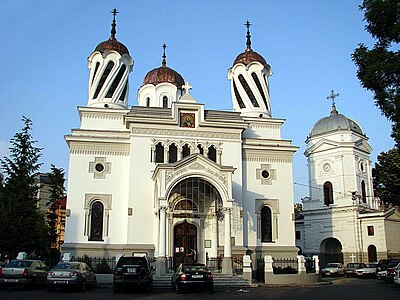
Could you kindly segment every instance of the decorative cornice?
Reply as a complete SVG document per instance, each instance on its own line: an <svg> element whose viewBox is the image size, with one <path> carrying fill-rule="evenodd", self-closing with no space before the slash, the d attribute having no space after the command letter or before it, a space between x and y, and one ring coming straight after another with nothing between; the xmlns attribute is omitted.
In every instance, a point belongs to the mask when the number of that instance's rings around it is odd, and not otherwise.
<svg viewBox="0 0 400 300"><path fill-rule="evenodd" d="M292 158L293 158L292 154L288 155L281 154L281 155L274 154L262 152L263 151L257 151L251 150L253 151L244 150L243 153L243 160L246 161L258 162L273 163L292 163Z"/></svg>
<svg viewBox="0 0 400 300"><path fill-rule="evenodd" d="M174 136L174 138L181 137L189 137L208 138L236 140L241 140L241 133L220 132L210 131L188 130L160 129L162 128L138 128L132 127L132 134L140 134L148 136L150 135L157 136Z"/></svg>
<svg viewBox="0 0 400 300"><path fill-rule="evenodd" d="M357 211L357 207L346 207L344 208L325 209L320 210L304 211L302 213L304 216L321 215L336 214L340 214L344 213L353 212Z"/></svg>
<svg viewBox="0 0 400 300"><path fill-rule="evenodd" d="M130 152L130 150L129 145L123 146L119 145L118 147L109 145L107 146L98 146L82 145L72 144L70 147L70 154L81 155L87 155L108 156L129 156Z"/></svg>

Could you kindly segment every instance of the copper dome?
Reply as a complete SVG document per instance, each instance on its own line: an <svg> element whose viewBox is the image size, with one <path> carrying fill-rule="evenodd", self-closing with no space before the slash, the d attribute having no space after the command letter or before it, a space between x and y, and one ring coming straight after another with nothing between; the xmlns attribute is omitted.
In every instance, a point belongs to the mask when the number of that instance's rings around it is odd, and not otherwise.
<svg viewBox="0 0 400 300"><path fill-rule="evenodd" d="M150 84L156 85L161 83L166 82L173 84L179 88L180 90L182 86L185 83L183 78L179 73L172 69L164 65L162 66L154 69L148 72L145 77L143 81L143 85Z"/></svg>
<svg viewBox="0 0 400 300"><path fill-rule="evenodd" d="M248 49L244 52L239 54L236 58L233 64L234 65L240 63L247 65L251 63L252 62L258 62L262 64L264 66L268 66L268 65L265 59L259 54L251 49Z"/></svg>
<svg viewBox="0 0 400 300"><path fill-rule="evenodd" d="M128 48L117 40L115 37L110 37L108 40L101 43L95 48L95 51L99 51L101 53L105 53L103 52L113 50L118 52L121 56L124 54L129 54Z"/></svg>

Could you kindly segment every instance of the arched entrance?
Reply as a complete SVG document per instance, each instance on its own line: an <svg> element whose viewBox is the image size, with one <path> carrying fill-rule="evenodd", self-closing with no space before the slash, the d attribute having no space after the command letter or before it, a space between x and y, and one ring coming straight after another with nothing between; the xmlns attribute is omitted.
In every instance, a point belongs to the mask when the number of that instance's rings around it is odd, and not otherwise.
<svg viewBox="0 0 400 300"><path fill-rule="evenodd" d="M189 223L185 220L184 222L176 225L174 229L174 267L176 268L181 263L189 262L193 262L197 260L197 227L194 225Z"/></svg>
<svg viewBox="0 0 400 300"><path fill-rule="evenodd" d="M336 262L343 263L343 259L342 246L340 242L340 241L335 238L327 238L321 242L320 249L320 263L321 267L323 267L328 263L332 262Z"/></svg>
<svg viewBox="0 0 400 300"><path fill-rule="evenodd" d="M373 245L369 245L367 250L368 252L368 262L375 262L379 261L377 259L377 251L375 246Z"/></svg>

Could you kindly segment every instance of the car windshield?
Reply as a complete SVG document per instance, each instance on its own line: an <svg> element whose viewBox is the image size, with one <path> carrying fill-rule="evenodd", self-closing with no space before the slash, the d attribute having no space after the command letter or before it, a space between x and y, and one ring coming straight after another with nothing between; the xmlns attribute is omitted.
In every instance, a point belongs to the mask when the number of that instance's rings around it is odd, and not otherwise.
<svg viewBox="0 0 400 300"><path fill-rule="evenodd" d="M326 267L338 267L339 265L340 264L334 263L328 263Z"/></svg>
<svg viewBox="0 0 400 300"><path fill-rule="evenodd" d="M388 263L388 268L392 268L397 266L398 265L400 261L395 260L397 261L392 261Z"/></svg>
<svg viewBox="0 0 400 300"><path fill-rule="evenodd" d="M29 268L31 266L32 262L33 261L16 260L12 260L7 266L7 267L12 268Z"/></svg>
<svg viewBox="0 0 400 300"><path fill-rule="evenodd" d="M142 267L146 267L147 265L147 263L145 259L140 257L121 257L118 262L117 265L119 267L123 266L124 265L138 265Z"/></svg>
<svg viewBox="0 0 400 300"><path fill-rule="evenodd" d="M79 267L79 263L71 263L61 262L63 263L59 263L53 268L56 269L78 269Z"/></svg>
<svg viewBox="0 0 400 300"><path fill-rule="evenodd" d="M375 263L370 263L366 265L368 266L366 267L371 268L375 268L379 265Z"/></svg>
<svg viewBox="0 0 400 300"><path fill-rule="evenodd" d="M200 271L207 271L207 267L204 265L187 265L183 266L183 268L184 273L185 272Z"/></svg>

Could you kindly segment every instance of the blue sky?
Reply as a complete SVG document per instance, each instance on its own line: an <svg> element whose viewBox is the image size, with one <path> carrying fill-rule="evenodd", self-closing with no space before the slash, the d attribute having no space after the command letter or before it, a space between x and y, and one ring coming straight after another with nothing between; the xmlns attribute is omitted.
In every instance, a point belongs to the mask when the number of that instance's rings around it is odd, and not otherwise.
<svg viewBox="0 0 400 300"><path fill-rule="evenodd" d="M204 0L136 1L130 0L41 0L0 0L2 36L0 78L0 158L8 154L9 141L22 127L21 117L25 115L33 120L33 137L43 149L42 172L48 172L52 163L67 170L69 152L63 136L80 125L76 107L87 105L88 77L87 58L98 44L109 38L112 18L110 11L116 6L119 12L117 19L117 39L127 46L135 62L130 78L129 105L136 105L137 91L148 71L161 65L162 44L167 43L167 65L177 71L193 85L192 95L208 109L232 110L232 105L227 72L237 55L245 49L245 20L251 21L252 48L263 56L272 67L273 74L270 78L272 117L287 119L282 129L282 137L300 148L293 159L295 202L308 195L307 161L304 156L305 140L313 125L319 118L329 115L331 104L326 99L332 89L341 94L336 103L339 112L357 121L365 131L374 150L370 158L374 164L379 153L393 147L390 124L373 103L372 95L360 86L350 55L361 41L371 46L374 42L364 30L363 14L358 8L362 0L256 0L252 1L238 0L220 1Z"/></svg>

